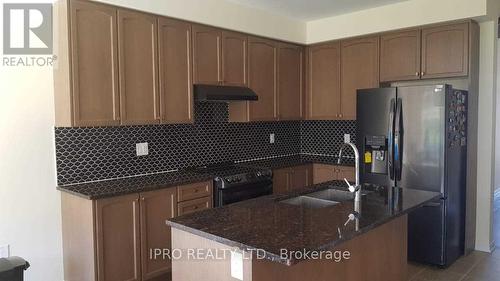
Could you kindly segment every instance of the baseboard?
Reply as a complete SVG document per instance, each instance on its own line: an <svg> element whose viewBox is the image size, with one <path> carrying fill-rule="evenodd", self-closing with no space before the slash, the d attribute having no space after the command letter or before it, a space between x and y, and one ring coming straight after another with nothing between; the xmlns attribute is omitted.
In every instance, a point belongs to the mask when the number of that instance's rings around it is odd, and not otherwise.
<svg viewBox="0 0 500 281"><path fill-rule="evenodd" d="M478 251L489 253L492 253L495 249L495 243L493 240L488 247L488 245L478 245L476 242L476 245L475 250Z"/></svg>

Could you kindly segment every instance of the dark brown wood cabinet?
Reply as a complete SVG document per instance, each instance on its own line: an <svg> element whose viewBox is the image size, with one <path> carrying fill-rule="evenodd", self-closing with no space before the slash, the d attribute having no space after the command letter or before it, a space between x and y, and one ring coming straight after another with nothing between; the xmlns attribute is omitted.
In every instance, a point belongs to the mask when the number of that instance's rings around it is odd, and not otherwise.
<svg viewBox="0 0 500 281"><path fill-rule="evenodd" d="M160 123L159 104L158 77L158 69L157 20L155 16L143 13L121 9L118 9L118 38L120 101L121 124L125 125L142 124L156 124Z"/></svg>
<svg viewBox="0 0 500 281"><path fill-rule="evenodd" d="M389 81L412 80L416 80L420 79L421 65L421 29L412 30L404 31L382 35L380 41L380 81L384 82Z"/></svg>
<svg viewBox="0 0 500 281"><path fill-rule="evenodd" d="M191 62L191 24L186 22L161 17L158 20L159 62L160 113L162 123L189 123L193 122L192 65Z"/></svg>
<svg viewBox="0 0 500 281"><path fill-rule="evenodd" d="M321 120L321 119L330 120L340 119L341 109L340 97L341 93L341 45L337 42L322 44L308 47L307 56L307 75L306 82L307 88L306 92L307 110L307 118Z"/></svg>
<svg viewBox="0 0 500 281"><path fill-rule="evenodd" d="M317 184L330 181L337 180L343 180L345 177L348 181L355 182L355 171L354 167L348 166L341 166L322 164L313 164L313 172L312 170L313 178L313 184Z"/></svg>
<svg viewBox="0 0 500 281"><path fill-rule="evenodd" d="M375 88L379 87L379 37L364 37L362 38L342 41L341 46L341 96L340 100L341 104L341 109L340 118L346 120L356 120L356 98L358 89Z"/></svg>
<svg viewBox="0 0 500 281"><path fill-rule="evenodd" d="M422 66L421 77L426 79L429 78L436 78L462 76L468 76L469 46L469 22L464 23L455 24L426 28L422 29Z"/></svg>
<svg viewBox="0 0 500 281"><path fill-rule="evenodd" d="M72 120L57 120L65 125L69 123L75 126L93 126L120 125L120 120L118 70L117 33L117 10L112 7L85 1L72 1L70 8L70 22L69 31L71 35L70 40L71 70L72 74L71 85L72 99L60 98L62 106L72 107L69 113L59 113L63 118ZM66 109L58 109L58 111L66 111ZM59 83L66 83L64 80ZM60 36L68 36L63 34Z"/></svg>
<svg viewBox="0 0 500 281"><path fill-rule="evenodd" d="M140 229L140 221L139 198L138 194L134 194L124 196L102 199L95 201L96 247L97 281L114 281L125 280L130 281L141 280Z"/></svg>
<svg viewBox="0 0 500 281"><path fill-rule="evenodd" d="M275 41L254 37L249 37L248 42L248 86L255 91L259 98L258 101L253 101L249 103L249 117L250 121L265 121L278 120L277 111L277 44Z"/></svg>
<svg viewBox="0 0 500 281"><path fill-rule="evenodd" d="M192 25L193 47L193 79L195 84L211 84L216 85L221 84L222 80L221 52L222 42L221 44L222 37L222 33L220 29L199 25Z"/></svg>
<svg viewBox="0 0 500 281"><path fill-rule="evenodd" d="M165 224L166 220L177 216L177 198L175 188L161 190L142 193L140 195L140 222L141 230L140 234L141 248L142 280L149 280L153 278L163 277L167 279L168 275L171 271L171 260L162 257L154 258L149 257L151 249L171 249L171 228Z"/></svg>
<svg viewBox="0 0 500 281"><path fill-rule="evenodd" d="M303 92L304 88L303 81L304 71L303 67L304 61L304 54L303 47L295 45L280 43L278 47L278 73L277 77L278 85L278 116L280 120L298 120L302 119L304 115L303 102Z"/></svg>
<svg viewBox="0 0 500 281"><path fill-rule="evenodd" d="M273 194L280 194L288 192L292 190L306 187L312 184L312 165L301 165L303 166L298 166L280 169L274 170L273 173Z"/></svg>
<svg viewBox="0 0 500 281"><path fill-rule="evenodd" d="M222 70L222 85L239 86L247 86L247 36L236 32L222 31L222 53L221 60Z"/></svg>

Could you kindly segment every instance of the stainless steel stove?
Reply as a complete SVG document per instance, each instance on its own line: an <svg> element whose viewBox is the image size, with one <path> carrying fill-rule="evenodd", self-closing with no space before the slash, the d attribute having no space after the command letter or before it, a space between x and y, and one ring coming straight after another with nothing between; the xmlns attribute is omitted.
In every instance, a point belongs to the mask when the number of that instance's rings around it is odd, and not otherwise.
<svg viewBox="0 0 500 281"><path fill-rule="evenodd" d="M257 168L236 164L233 162L226 162L205 166L192 168L193 172L208 174L214 176L214 206L218 207L245 200L254 198L265 195L272 194L272 171L268 169Z"/></svg>

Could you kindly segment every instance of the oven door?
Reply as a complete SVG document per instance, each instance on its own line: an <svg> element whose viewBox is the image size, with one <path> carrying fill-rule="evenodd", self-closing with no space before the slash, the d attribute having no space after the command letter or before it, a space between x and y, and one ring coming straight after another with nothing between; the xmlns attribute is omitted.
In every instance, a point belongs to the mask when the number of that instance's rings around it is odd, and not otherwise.
<svg viewBox="0 0 500 281"><path fill-rule="evenodd" d="M272 194L272 180L270 179L268 180L241 185L223 189L218 189L215 194L215 206L219 207L233 203L254 198L261 196Z"/></svg>

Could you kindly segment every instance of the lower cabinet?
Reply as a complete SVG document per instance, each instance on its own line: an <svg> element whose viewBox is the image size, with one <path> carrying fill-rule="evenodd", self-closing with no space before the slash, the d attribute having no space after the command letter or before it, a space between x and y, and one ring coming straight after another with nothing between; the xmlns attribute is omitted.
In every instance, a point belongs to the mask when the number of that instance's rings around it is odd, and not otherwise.
<svg viewBox="0 0 500 281"><path fill-rule="evenodd" d="M291 190L295 189L299 189L308 186L312 184L312 165L303 165L289 168L278 169L273 171L273 193L276 194L285 193Z"/></svg>
<svg viewBox="0 0 500 281"><path fill-rule="evenodd" d="M349 181L355 181L355 171L354 167L348 166L339 166L323 164L313 164L313 184L317 184L329 181L338 180L343 180L345 177Z"/></svg>
<svg viewBox="0 0 500 281"><path fill-rule="evenodd" d="M62 193L62 201L63 251L65 280L105 281L168 280L171 270L171 261L160 256L156 257L150 255L153 249L171 249L171 229L165 224L165 220L181 215L212 207L212 181L205 182L147 192L94 200L89 200L66 193Z"/></svg>

